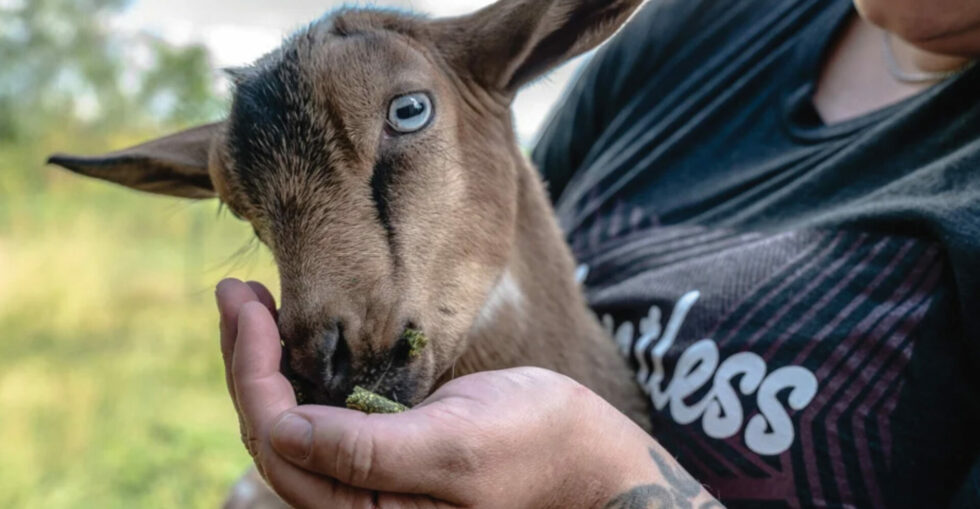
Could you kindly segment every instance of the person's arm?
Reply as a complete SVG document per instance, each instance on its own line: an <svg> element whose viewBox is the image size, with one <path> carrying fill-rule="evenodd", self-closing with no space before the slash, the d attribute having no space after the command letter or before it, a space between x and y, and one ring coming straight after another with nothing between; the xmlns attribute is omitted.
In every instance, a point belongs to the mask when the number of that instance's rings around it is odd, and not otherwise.
<svg viewBox="0 0 980 509"><path fill-rule="evenodd" d="M562 375L532 367L475 374L449 382L412 410L397 415L369 415L341 408L297 405L290 384L279 372L281 349L270 298L263 288L229 280L218 286L217 297L222 319L222 347L230 393L240 416L243 439L264 478L287 502L298 507L360 507L364 506L399 507L721 507L649 435L591 391Z"/></svg>

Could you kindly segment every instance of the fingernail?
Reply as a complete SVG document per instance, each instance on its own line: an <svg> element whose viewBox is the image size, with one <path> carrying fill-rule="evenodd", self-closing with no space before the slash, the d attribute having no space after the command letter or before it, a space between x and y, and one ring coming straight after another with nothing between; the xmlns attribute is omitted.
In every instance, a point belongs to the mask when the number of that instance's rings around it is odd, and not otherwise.
<svg viewBox="0 0 980 509"><path fill-rule="evenodd" d="M312 446L312 425L306 418L293 414L285 414L274 426L271 437L271 443L274 449L285 457L298 460L304 460L309 457Z"/></svg>

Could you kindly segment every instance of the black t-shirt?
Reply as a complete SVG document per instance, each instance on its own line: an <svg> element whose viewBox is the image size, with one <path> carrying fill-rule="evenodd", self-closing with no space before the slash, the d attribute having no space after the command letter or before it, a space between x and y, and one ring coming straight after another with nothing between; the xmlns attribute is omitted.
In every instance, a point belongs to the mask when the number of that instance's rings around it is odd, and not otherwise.
<svg viewBox="0 0 980 509"><path fill-rule="evenodd" d="M653 0L588 65L545 130L534 153L576 257L589 270L585 283L588 300L634 366L652 401L655 435L701 483L731 507L980 507L980 65L904 101L843 123L826 126L811 104L821 62L835 36L854 12L850 0Z"/></svg>

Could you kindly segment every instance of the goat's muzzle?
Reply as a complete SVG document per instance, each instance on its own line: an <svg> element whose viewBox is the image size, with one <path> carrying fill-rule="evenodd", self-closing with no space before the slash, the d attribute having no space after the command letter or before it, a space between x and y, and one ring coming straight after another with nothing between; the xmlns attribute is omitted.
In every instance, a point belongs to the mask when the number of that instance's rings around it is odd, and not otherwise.
<svg viewBox="0 0 980 509"><path fill-rule="evenodd" d="M414 397L416 388L412 374L412 365L418 356L410 344L408 331L418 331L412 323L406 324L398 338L385 344L393 345L384 352L366 352L355 354L346 336L343 324L335 321L323 331L298 337L284 335L281 371L292 383L299 404L312 404L336 406L342 406L357 384L396 401L409 404Z"/></svg>

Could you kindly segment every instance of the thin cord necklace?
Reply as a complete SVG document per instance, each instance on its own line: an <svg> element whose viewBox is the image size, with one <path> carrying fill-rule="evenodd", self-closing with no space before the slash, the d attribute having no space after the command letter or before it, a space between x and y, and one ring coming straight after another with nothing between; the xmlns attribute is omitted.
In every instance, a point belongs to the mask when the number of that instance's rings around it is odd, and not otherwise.
<svg viewBox="0 0 980 509"><path fill-rule="evenodd" d="M891 34L885 30L883 37L884 52L886 65L893 78L900 82L908 84L919 84L940 82L961 74L974 65L976 61L970 61L961 68L949 71L907 71L900 65L894 51Z"/></svg>

